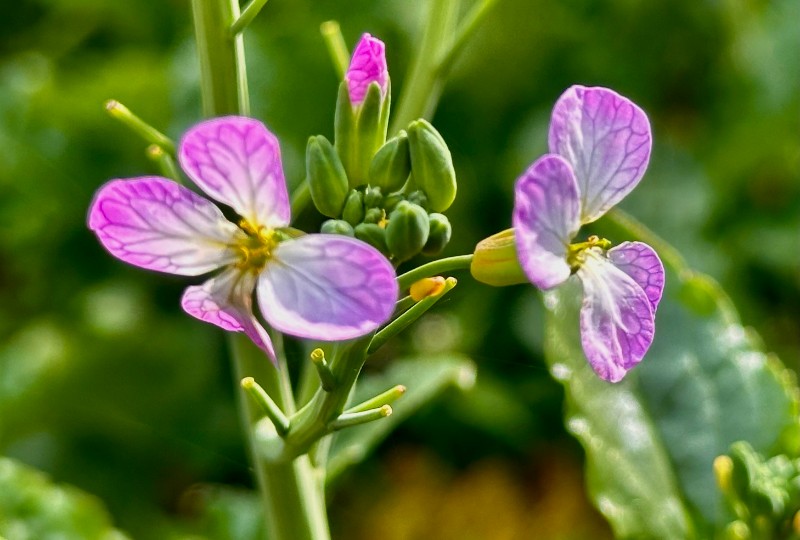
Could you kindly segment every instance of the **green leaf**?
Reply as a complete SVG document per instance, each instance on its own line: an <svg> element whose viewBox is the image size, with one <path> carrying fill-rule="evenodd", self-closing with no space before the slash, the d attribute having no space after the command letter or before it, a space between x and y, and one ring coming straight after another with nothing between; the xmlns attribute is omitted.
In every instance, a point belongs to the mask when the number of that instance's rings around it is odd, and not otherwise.
<svg viewBox="0 0 800 540"><path fill-rule="evenodd" d="M756 340L741 326L728 298L709 277L693 273L683 284L676 275L668 275L666 293L656 316L656 338L644 361L619 384L613 385L600 380L589 367L581 350L578 321L582 291L576 279L546 295L547 324L546 357L554 376L565 386L568 400L567 425L586 448L589 487L594 501L620 538L677 538L706 537L725 524L721 497L716 487L712 467L713 460L737 440L748 440L759 452L792 451L797 442L795 387L785 368L759 348Z"/></svg>
<svg viewBox="0 0 800 540"><path fill-rule="evenodd" d="M112 527L108 513L98 500L74 487L53 484L45 475L13 460L0 457L0 538L5 537L12 539L79 538L83 540L124 540L128 537Z"/></svg>
<svg viewBox="0 0 800 540"><path fill-rule="evenodd" d="M475 366L470 359L457 355L439 355L393 360L386 370L379 373L362 375L351 398L351 404L358 404L398 384L406 386L406 392L402 397L392 404L393 414L386 418L359 426L346 429L336 434L332 446L327 468L327 481L330 482L348 467L359 462L369 455L370 451L385 438L404 420L427 403L431 401L451 386L470 387L475 379Z"/></svg>

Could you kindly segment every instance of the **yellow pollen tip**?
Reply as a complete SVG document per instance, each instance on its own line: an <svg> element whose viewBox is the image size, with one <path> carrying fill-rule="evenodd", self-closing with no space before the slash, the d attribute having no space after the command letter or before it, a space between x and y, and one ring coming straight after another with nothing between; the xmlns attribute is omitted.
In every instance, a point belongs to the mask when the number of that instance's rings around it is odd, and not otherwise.
<svg viewBox="0 0 800 540"><path fill-rule="evenodd" d="M445 279L441 276L436 276L434 277L424 278L414 283L410 288L409 293L412 299L416 302L418 302L427 297L439 294L445 287Z"/></svg>

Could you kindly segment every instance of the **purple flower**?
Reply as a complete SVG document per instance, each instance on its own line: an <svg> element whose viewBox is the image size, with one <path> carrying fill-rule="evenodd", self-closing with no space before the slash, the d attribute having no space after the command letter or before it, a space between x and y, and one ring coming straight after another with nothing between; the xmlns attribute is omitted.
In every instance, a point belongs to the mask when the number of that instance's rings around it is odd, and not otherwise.
<svg viewBox="0 0 800 540"><path fill-rule="evenodd" d="M652 133L645 113L631 101L608 89L572 86L558 99L552 114L549 133L549 153L534 162L516 184L513 221L520 264L531 282L541 289L549 289L563 283L575 272L583 284L583 300L580 318L582 347L592 368L603 379L616 383L643 358L654 337L654 315L664 287L664 268L653 248L641 242L625 242L611 250L608 240L590 237L587 242L571 244L581 225L595 221L630 192L642 178L650 157Z"/></svg>
<svg viewBox="0 0 800 540"><path fill-rule="evenodd" d="M387 92L389 77L385 55L385 46L383 42L367 33L364 33L354 51L345 77L348 87L351 103L355 106L360 105L364 100L370 84L376 82L381 90L381 94L384 98Z"/></svg>
<svg viewBox="0 0 800 540"><path fill-rule="evenodd" d="M232 116L205 121L188 130L180 144L179 160L185 172L205 193L236 211L241 219L237 225L227 220L219 208L207 199L170 180L156 176L109 181L97 191L89 211L88 225L109 253L132 265L168 273L191 276L222 270L201 285L189 287L182 297L182 308L191 315L229 331L244 332L274 360L275 354L270 338L253 314L252 296L255 289L262 316L276 330L304 338L323 340L346 340L369 333L389 318L398 296L395 271L385 257L368 245L355 239L337 235L314 234L297 236L289 229L290 207L277 138L260 122L249 118Z"/></svg>

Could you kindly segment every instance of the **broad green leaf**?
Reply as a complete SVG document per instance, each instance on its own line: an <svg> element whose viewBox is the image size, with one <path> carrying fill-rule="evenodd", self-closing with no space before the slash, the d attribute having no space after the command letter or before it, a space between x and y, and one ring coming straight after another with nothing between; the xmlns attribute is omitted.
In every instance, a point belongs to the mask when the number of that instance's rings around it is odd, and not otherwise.
<svg viewBox="0 0 800 540"><path fill-rule="evenodd" d="M128 537L112 527L108 513L97 499L73 487L53 484L44 474L8 458L0 458L0 533L0 537L16 540L74 539L89 540L124 540Z"/></svg>
<svg viewBox="0 0 800 540"><path fill-rule="evenodd" d="M581 291L577 280L546 295L547 325L546 355L554 376L564 384L568 397L567 425L586 447L590 489L595 501L621 538L706 538L725 523L720 495L716 487L711 463L736 440L748 440L759 452L793 451L797 438L795 390L791 378L777 360L766 355L741 324L727 297L710 278L695 273L683 283L671 273L656 319L656 338L644 361L617 386L596 378L583 356L578 327Z"/></svg>
<svg viewBox="0 0 800 540"><path fill-rule="evenodd" d="M579 282L573 278L566 284L545 295L546 323L545 356L554 377L565 386L567 401L566 424L569 431L578 438L586 450L588 487L593 501L610 522L617 537L635 539L684 540L694 537L693 527L668 456L657 429L637 393L636 383L630 375L623 382L613 385L598 378L585 360L580 343L578 316L582 291Z"/></svg>
<svg viewBox="0 0 800 540"><path fill-rule="evenodd" d="M385 438L406 418L451 386L468 387L475 381L475 366L471 360L465 357L456 355L439 355L437 356L422 356L392 361L389 367L383 372L372 374L365 374L360 377L350 403L354 405L367 400L399 384L406 386L406 392L402 397L392 404L393 414L386 418L363 425L345 429L335 435L333 441L327 469L327 482L335 479L344 469L363 460L375 446Z"/></svg>

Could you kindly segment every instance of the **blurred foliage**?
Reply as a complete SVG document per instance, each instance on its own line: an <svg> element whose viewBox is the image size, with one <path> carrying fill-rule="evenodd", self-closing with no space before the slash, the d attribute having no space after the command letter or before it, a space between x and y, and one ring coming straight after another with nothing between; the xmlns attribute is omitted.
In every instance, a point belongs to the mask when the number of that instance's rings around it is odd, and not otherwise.
<svg viewBox="0 0 800 540"><path fill-rule="evenodd" d="M177 300L188 281L129 268L108 256L85 228L85 213L95 188L108 179L155 173L140 140L105 115L101 103L113 97L175 139L201 115L188 1L23 0L0 21L0 451L105 500L117 526L138 539L188 538L191 533L226 539L214 508L247 508L247 493L191 498L218 483L251 486L236 415L231 380L220 333L181 314ZM766 345L796 370L800 361L800 76L798 65L800 4L794 0L610 0L501 0L454 67L433 123L449 143L459 180L459 197L448 212L455 234L444 255L468 253L478 240L509 225L513 179L544 150L549 112L557 96L572 83L607 85L636 100L651 116L655 136L653 161L642 185L621 205L680 249L691 265L718 278L739 308L743 324L757 328ZM415 515L408 538L474 531L486 538L527 538L531 527L542 527L546 538L602 538L605 524L581 502L580 450L561 427L562 391L541 362L543 312L531 287L492 290L461 279L459 286L411 331L411 339L389 341L366 370L378 372L397 355L457 351L476 359L480 370L474 390L420 410L377 450L388 462L367 461L333 493L332 519L339 538L373 538ZM303 151L309 134L332 135L337 82L317 27L326 19L338 19L350 45L364 30L384 38L396 97L419 32L424 3L383 0L271 0L246 37L252 108L280 136L287 176L292 185L304 178ZM298 218L300 228L316 228L323 218L308 212ZM436 502L436 512L422 513L420 501ZM666 391L663 381L652 380L654 390Z"/></svg>

